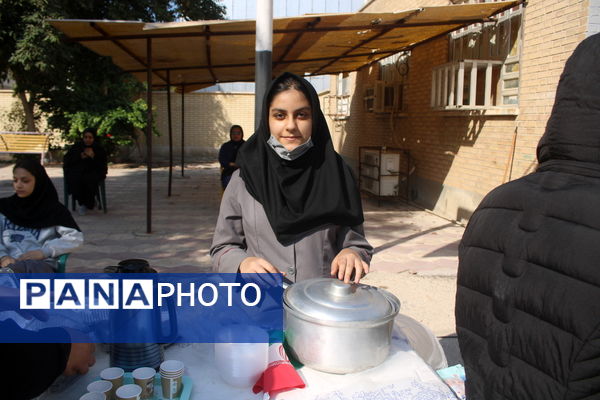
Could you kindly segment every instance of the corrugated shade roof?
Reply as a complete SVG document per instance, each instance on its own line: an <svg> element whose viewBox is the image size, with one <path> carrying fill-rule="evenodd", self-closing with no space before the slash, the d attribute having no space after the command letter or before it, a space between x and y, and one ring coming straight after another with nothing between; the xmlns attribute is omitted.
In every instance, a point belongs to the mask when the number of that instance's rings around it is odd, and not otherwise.
<svg viewBox="0 0 600 400"><path fill-rule="evenodd" d="M194 90L220 82L254 81L255 20L235 21L197 21L173 23L151 23L124 21L74 20L51 20L51 24L72 40L80 43L98 54L111 57L115 64L141 81L147 80L147 39L152 38L152 53L153 87L167 86L167 70L171 85L185 85L185 91ZM288 71L303 75L318 75L354 71L370 63L452 31L466 25L487 20L493 15L519 5L523 0L501 2L433 7L390 13L315 14L273 19L273 75Z"/></svg>

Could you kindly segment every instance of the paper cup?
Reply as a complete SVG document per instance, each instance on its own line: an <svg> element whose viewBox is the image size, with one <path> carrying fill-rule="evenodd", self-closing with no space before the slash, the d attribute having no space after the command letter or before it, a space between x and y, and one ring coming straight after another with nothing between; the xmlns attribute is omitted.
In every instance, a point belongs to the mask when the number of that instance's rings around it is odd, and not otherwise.
<svg viewBox="0 0 600 400"><path fill-rule="evenodd" d="M110 399L113 386L112 382L104 380L100 380L90 383L87 387L88 392L93 393L101 393L105 395L107 399Z"/></svg>
<svg viewBox="0 0 600 400"><path fill-rule="evenodd" d="M152 399L154 395L154 380L156 372L153 368L146 367L142 367L137 369L132 372L132 376L135 384L136 384L142 388L141 399Z"/></svg>
<svg viewBox="0 0 600 400"><path fill-rule="evenodd" d="M170 400L178 398L181 394L183 386L182 380L182 376L178 377L170 378L165 377L161 377L161 382L163 400L164 399Z"/></svg>
<svg viewBox="0 0 600 400"><path fill-rule="evenodd" d="M120 387L116 390L116 400L141 400L142 388L135 384L127 384Z"/></svg>
<svg viewBox="0 0 600 400"><path fill-rule="evenodd" d="M110 367L101 371L100 376L103 380L110 381L113 385L109 396L106 396L110 399L114 399L115 397L116 390L123 385L124 369L117 367Z"/></svg>
<svg viewBox="0 0 600 400"><path fill-rule="evenodd" d="M184 363L178 360L166 360L160 364L160 369L161 375L177 375L182 374L184 369Z"/></svg>
<svg viewBox="0 0 600 400"><path fill-rule="evenodd" d="M169 400L178 398L182 391L183 385L183 381L182 379L184 371L184 365L181 361L175 360L168 360L161 363L160 367L161 383L163 398Z"/></svg>
<svg viewBox="0 0 600 400"><path fill-rule="evenodd" d="M92 393L87 393L80 397L79 400L106 400L108 399L105 394L96 392L90 392Z"/></svg>

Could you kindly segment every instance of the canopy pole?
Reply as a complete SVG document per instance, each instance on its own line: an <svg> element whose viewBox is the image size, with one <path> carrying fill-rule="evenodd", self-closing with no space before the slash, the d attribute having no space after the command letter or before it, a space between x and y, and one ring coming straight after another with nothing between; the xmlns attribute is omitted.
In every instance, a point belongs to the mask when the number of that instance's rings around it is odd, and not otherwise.
<svg viewBox="0 0 600 400"><path fill-rule="evenodd" d="M272 78L272 51L273 29L273 5L272 0L257 0L256 32L255 79L255 129L258 129L261 117L262 102Z"/></svg>
<svg viewBox="0 0 600 400"><path fill-rule="evenodd" d="M168 123L169 145L169 164L168 187L168 197L172 196L171 195L172 183L173 155L173 147L172 126L171 99L170 70L167 70L167 99Z"/></svg>
<svg viewBox="0 0 600 400"><path fill-rule="evenodd" d="M185 120L185 85L182 85L181 88L181 175L183 178L184 174L184 142Z"/></svg>
<svg viewBox="0 0 600 400"><path fill-rule="evenodd" d="M146 193L147 201L147 229L146 231L149 235L152 231L152 153L152 138L153 128L152 101L152 39L148 37L146 41L147 49L147 122L146 131L147 153L147 195Z"/></svg>

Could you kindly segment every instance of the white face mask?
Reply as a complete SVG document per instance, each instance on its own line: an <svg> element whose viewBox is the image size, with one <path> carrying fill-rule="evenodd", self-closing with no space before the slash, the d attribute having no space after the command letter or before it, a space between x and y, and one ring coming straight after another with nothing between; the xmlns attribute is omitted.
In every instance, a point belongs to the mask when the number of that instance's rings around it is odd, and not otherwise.
<svg viewBox="0 0 600 400"><path fill-rule="evenodd" d="M294 149L292 151L288 151L275 137L271 135L267 142L270 146L277 154L281 158L285 160L292 161L300 157L314 145L312 142L312 138L310 138L304 143L298 146Z"/></svg>

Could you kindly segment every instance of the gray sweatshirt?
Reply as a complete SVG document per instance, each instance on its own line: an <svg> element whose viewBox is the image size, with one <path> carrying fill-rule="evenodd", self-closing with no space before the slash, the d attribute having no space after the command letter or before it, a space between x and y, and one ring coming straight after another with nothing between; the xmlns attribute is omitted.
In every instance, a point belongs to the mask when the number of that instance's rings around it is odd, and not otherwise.
<svg viewBox="0 0 600 400"><path fill-rule="evenodd" d="M350 248L356 251L365 262L370 263L374 248L366 240L362 225L353 227L330 225L322 228L304 237L296 243L285 246L278 241L269 223L263 207L247 191L238 170L234 174L223 196L210 252L214 272L236 272L243 259L252 256L264 258L281 271L286 273L286 277L293 281L319 277L329 277L332 259L344 248Z"/></svg>
<svg viewBox="0 0 600 400"><path fill-rule="evenodd" d="M46 257L45 261L53 266L56 266L56 258L63 254L72 252L78 248L83 244L83 234L79 231L75 229L61 226L56 226L44 228L28 228L19 226L13 223L0 213L0 257L6 256L10 256L16 259L21 255L29 251L36 250L41 250Z"/></svg>

